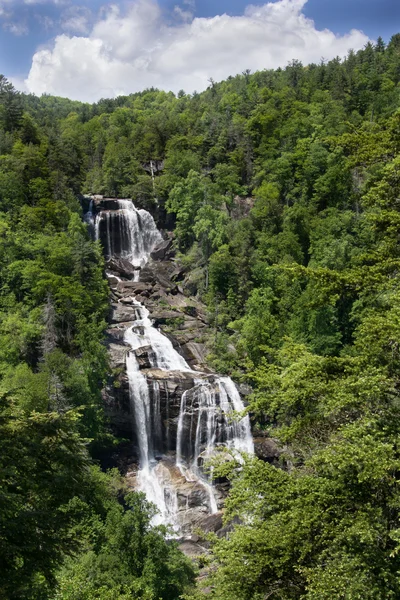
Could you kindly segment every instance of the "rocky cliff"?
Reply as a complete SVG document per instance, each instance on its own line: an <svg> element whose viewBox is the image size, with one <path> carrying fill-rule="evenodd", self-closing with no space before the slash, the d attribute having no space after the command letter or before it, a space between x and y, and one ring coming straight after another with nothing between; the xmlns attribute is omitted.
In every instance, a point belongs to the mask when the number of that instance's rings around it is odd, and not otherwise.
<svg viewBox="0 0 400 600"><path fill-rule="evenodd" d="M222 529L221 511L227 491L227 481L213 482L212 488L201 475L202 463L209 455L211 444L242 448L248 446L234 442L247 435L243 426L230 424L226 414L237 391L230 379L225 381L211 371L206 364L208 323L205 307L197 299L184 294L183 281L191 276L175 261L172 234L166 234L162 239L149 214L131 207L130 201L93 197L87 204L86 219L95 234L102 243L107 257L106 272L110 286L110 312L107 338L112 374L103 393L105 407L115 435L127 441L121 444L118 455L118 464L125 471L130 485L144 489L152 495L162 494L167 513L174 512L174 522L180 533L188 535L197 526L209 531ZM146 339L146 331L141 331L144 310L149 312L153 326L167 338L176 355L183 358L184 367L175 368L169 363L165 369L156 354L157 349L152 342L136 344L134 350L127 340L127 332L134 329L136 337ZM149 399L146 416L151 434L151 442L144 440L135 411L136 398L132 398L132 385L126 369L127 358L133 354L136 367L147 383ZM261 438L257 444L264 459L278 460L278 449ZM152 454L152 465L150 471L143 470L143 444L147 444L146 455ZM182 463L176 452L184 457Z"/></svg>

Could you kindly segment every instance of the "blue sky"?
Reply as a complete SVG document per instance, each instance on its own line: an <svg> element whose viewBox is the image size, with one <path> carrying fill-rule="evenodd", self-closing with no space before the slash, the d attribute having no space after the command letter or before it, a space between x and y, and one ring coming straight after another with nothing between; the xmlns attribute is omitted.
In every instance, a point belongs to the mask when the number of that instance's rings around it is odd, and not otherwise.
<svg viewBox="0 0 400 600"><path fill-rule="evenodd" d="M155 57L151 45L166 49L169 57L174 47L176 67L172 76L171 90L180 85L203 87L208 70L218 77L230 74L228 52L232 54L232 75L235 70L233 33L236 27L242 47L239 56L247 56L249 68L256 69L264 66L257 57L256 46L250 47L249 39L257 31L260 36L259 47L265 54L265 68L287 63L288 52L304 61L318 60L318 56L342 55L344 41L339 39L355 28L366 35L350 37L346 44L354 47L381 34L385 41L400 30L400 0L275 0L277 11L266 9L264 2L253 2L260 12L254 8L246 12L246 6L252 3L240 0L116 0L109 2L102 0L0 0L0 71L24 88L34 92L69 93L69 88L60 84L62 69L68 67L67 75L72 81L75 69L83 82L82 66L68 57L71 53L78 57L78 44L81 58L89 56L88 69L98 68L102 74L113 64L119 68L135 62L139 65L135 72L131 71L132 89L141 83L136 80L141 77L143 85L151 84L149 73L155 73L155 83L162 87L168 86L160 76L160 57ZM210 43L215 61L222 61L214 66L210 56L202 65L197 55L205 50L202 43L195 49L199 34L202 39L209 34L197 32L200 25L198 18L205 18L213 30ZM191 78L177 57L188 50L187 60L195 58L195 77ZM104 91L115 94L128 91L121 70L121 90L117 79ZM338 38L333 41L318 34L319 44L315 44L314 34L327 28ZM299 28L303 30L304 19L313 19L314 27L308 22L298 43L294 39ZM129 36L135 36L137 31L138 45L125 53L123 46L132 46ZM119 28L125 29L127 37L118 49ZM100 90L91 96L102 93L103 87L90 76L88 81ZM212 18L227 13L231 18L221 22ZM283 35L274 36L276 17ZM71 89L72 96L85 98L85 93ZM104 53L108 53L107 65L100 64ZM111 39L106 30L109 24L115 37ZM141 39L141 29L148 31L148 37ZM143 77L143 60L148 67ZM95 48L95 38L103 49ZM310 52L303 52L308 43ZM287 14L286 24L281 17ZM315 46L315 57L310 50ZM56 74L57 64L61 70ZM28 78L29 84L23 83Z"/></svg>

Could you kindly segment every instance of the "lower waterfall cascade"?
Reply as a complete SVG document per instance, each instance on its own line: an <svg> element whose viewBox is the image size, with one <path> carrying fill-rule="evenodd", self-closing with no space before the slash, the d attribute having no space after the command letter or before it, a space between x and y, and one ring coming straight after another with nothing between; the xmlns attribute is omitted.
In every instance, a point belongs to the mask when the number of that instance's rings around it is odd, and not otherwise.
<svg viewBox="0 0 400 600"><path fill-rule="evenodd" d="M129 385L129 395L135 439L139 448L139 467L136 477L136 488L145 493L147 498L157 506L158 513L153 522L168 524L178 533L187 532L193 520L189 515L189 501L177 491L177 485L191 490L192 505L196 505L195 514L213 515L220 507L213 482L203 470L203 463L212 457L217 447L225 447L240 458L242 452L254 454L254 447L248 415L239 420L234 417L245 409L235 383L229 378L194 370L177 350L171 340L153 325L149 310L136 298L133 287L132 294L122 298L124 305L130 304L133 316L123 333L123 340L128 349L126 353L126 369ZM141 270L149 260L151 251L163 240L150 213L135 208L131 200L112 200L112 209L95 209L92 197L85 219L101 242L108 260L122 258L133 266L131 281L140 283ZM144 353L153 373L162 372L193 382L182 394L176 426L176 435L169 430L168 421L162 416L159 382L148 377L140 362L140 358ZM124 281L110 269L106 273L109 280L119 287ZM165 409L168 413L170 408L167 400Z"/></svg>

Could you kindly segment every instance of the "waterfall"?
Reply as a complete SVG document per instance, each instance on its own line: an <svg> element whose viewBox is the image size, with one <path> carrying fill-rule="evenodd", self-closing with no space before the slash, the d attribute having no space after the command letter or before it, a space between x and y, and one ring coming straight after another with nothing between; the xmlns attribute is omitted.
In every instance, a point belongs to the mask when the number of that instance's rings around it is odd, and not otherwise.
<svg viewBox="0 0 400 600"><path fill-rule="evenodd" d="M104 210L97 216L95 227L97 239L101 239L106 242L104 245L104 251L107 258L118 257L126 258L136 266L143 266L148 259L151 251L154 247L162 238L156 227L153 219L147 211L143 210L137 210L134 206L131 200L117 200L118 210Z"/></svg>
<svg viewBox="0 0 400 600"><path fill-rule="evenodd" d="M218 509L214 486L204 470L204 462L211 458L217 446L223 446L240 457L239 452L253 453L254 449L248 415L238 420L235 415L243 411L244 406L234 383L228 378L193 371L184 359L174 348L172 342L153 326L148 309L132 296L129 301L134 308L135 322L125 331L124 340L129 348L126 360L130 400L135 432L140 454L137 486L159 509L158 522L171 524L177 532L180 528L177 492L170 471L161 459L164 449L170 447L169 423L163 430L159 382L148 380L140 368L138 356L144 352L152 369L181 374L192 375L193 387L182 394L177 427L175 461L176 471L183 480L201 486L208 496L208 513L215 513ZM150 214L143 210L137 210L131 200L117 200L117 209L101 211L94 219L96 238L102 240L107 258L125 258L136 266L143 267L148 260L151 251L162 238ZM91 203L89 220L93 224L93 207ZM139 280L140 269L134 279ZM167 393L167 415L169 410Z"/></svg>
<svg viewBox="0 0 400 600"><path fill-rule="evenodd" d="M135 428L140 451L140 468L137 479L137 488L146 494L146 497L156 505L159 512L154 524L163 523L169 523L177 528L175 521L177 511L176 496L173 489L164 481L155 457L156 446L161 437L161 420L159 388L155 385L155 394L150 394L148 383L145 377L140 371L139 364L134 353L134 349L137 345L137 336L131 328L125 333L125 341L130 345L132 350L127 355L126 363L129 382L129 389L130 401L135 421Z"/></svg>
<svg viewBox="0 0 400 600"><path fill-rule="evenodd" d="M133 350L149 346L153 349L149 356L152 367L170 371L192 371L183 358L173 347L171 341L158 330L154 328L149 317L149 312L141 303L134 299L132 301L136 308L137 319L134 325L127 331L127 340Z"/></svg>
<svg viewBox="0 0 400 600"><path fill-rule="evenodd" d="M93 198L91 198L89 203L89 207L88 211L84 214L84 220L88 225L93 226L94 224L94 202Z"/></svg>
<svg viewBox="0 0 400 600"><path fill-rule="evenodd" d="M95 223L94 206L94 202L93 198L90 198L88 211L82 216L84 220L87 224L90 232L92 236L94 235L97 239L97 236L95 232Z"/></svg>
<svg viewBox="0 0 400 600"><path fill-rule="evenodd" d="M230 378L224 378L217 378L213 384L197 379L195 387L182 395L177 436L177 464L182 468L186 459L191 469L195 474L199 476L199 457L203 460L209 458L218 444L239 452L254 453L254 448L248 415L237 422L234 415L243 411L244 407L236 387Z"/></svg>

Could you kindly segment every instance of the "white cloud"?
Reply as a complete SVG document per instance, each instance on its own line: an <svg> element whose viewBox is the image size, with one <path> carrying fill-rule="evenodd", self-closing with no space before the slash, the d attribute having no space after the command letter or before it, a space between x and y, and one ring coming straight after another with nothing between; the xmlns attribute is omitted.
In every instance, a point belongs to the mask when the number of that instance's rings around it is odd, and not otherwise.
<svg viewBox="0 0 400 600"><path fill-rule="evenodd" d="M56 24L55 20L50 17L46 15L35 15L36 19L43 28L44 30L49 31L54 28Z"/></svg>
<svg viewBox="0 0 400 600"><path fill-rule="evenodd" d="M179 5L175 5L174 10L175 15L185 22L189 22L193 19L193 14L191 10L185 10L181 7Z"/></svg>
<svg viewBox="0 0 400 600"><path fill-rule="evenodd" d="M63 12L61 19L61 25L62 29L66 32L78 34L87 34L89 31L89 22L91 18L91 12L88 8L81 6L73 6Z"/></svg>
<svg viewBox="0 0 400 600"><path fill-rule="evenodd" d="M83 34L88 32L88 22L87 18L83 15L76 15L62 21L61 25L63 30L72 32L77 33L81 33Z"/></svg>
<svg viewBox="0 0 400 600"><path fill-rule="evenodd" d="M187 8L184 8L178 5L174 5L174 12L177 17L186 22L190 22L193 19L195 10L195 0L183 0L183 5Z"/></svg>
<svg viewBox="0 0 400 600"><path fill-rule="evenodd" d="M57 6L61 6L70 3L70 0L24 0L24 4L28 5L47 4L53 4Z"/></svg>
<svg viewBox="0 0 400 600"><path fill-rule="evenodd" d="M29 29L26 23L20 22L8 22L3 25L4 29L17 36L21 36L26 35L29 33Z"/></svg>
<svg viewBox="0 0 400 600"><path fill-rule="evenodd" d="M345 55L350 48L359 49L369 40L361 31L351 30L347 35L339 36L328 30L317 30L312 20L306 18L302 12L306 0L279 0L259 6L249 5L242 16L219 15L212 18L191 18L189 22L167 23L156 0L136 0L123 13L115 4L105 8L87 36L58 35L52 48L38 51L34 56L26 85L29 90L37 94L48 93L89 101L136 91L152 86L177 92L180 88L190 92L206 89L210 77L218 81L247 69L256 70L285 66L293 57L305 63L318 62L322 56L326 59ZM186 0L183 5L189 11L194 9L193 0Z"/></svg>
<svg viewBox="0 0 400 600"><path fill-rule="evenodd" d="M11 6L11 0L0 0L0 17L5 18L9 18L12 14L10 10Z"/></svg>

